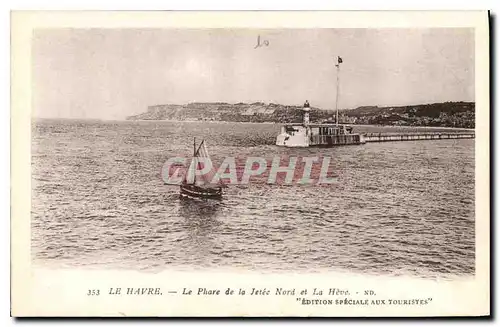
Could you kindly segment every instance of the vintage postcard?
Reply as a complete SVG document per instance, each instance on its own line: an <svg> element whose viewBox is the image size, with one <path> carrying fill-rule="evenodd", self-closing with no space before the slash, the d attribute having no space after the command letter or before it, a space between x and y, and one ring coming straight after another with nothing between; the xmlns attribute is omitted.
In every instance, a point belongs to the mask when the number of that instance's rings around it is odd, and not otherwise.
<svg viewBox="0 0 500 327"><path fill-rule="evenodd" d="M12 231L12 316L291 317L365 317L486 316L490 315L489 106L489 12L474 11L404 12L29 12L12 12L12 111Z"/></svg>

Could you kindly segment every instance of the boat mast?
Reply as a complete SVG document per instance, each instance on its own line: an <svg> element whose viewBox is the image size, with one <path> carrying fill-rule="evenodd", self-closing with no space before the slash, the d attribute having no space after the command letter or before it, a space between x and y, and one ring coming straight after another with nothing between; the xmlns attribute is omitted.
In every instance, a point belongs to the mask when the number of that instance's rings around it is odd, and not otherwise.
<svg viewBox="0 0 500 327"><path fill-rule="evenodd" d="M194 137L193 146L193 157L196 156L196 137Z"/></svg>
<svg viewBox="0 0 500 327"><path fill-rule="evenodd" d="M336 111L336 125L340 124L339 123L338 114L338 108L339 90L339 83L340 67L341 62L342 64L342 59L339 55L338 57L337 64L335 65L337 69L337 76L336 95L336 103L335 107Z"/></svg>

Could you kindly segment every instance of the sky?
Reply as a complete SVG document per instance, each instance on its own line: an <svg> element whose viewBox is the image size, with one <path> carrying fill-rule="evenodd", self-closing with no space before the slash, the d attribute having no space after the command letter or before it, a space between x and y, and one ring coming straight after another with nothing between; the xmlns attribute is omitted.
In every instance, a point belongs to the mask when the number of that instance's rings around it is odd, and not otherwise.
<svg viewBox="0 0 500 327"><path fill-rule="evenodd" d="M338 56L342 57L339 76L339 108L354 108L360 106L391 106L453 101L474 101L474 30L462 28L430 28L392 29L116 29L45 29L35 30L32 43L32 71L34 116L48 118L77 118L120 119L147 111L147 106L161 104L183 104L193 102L261 102L300 105L307 99L312 106L327 109L335 109L337 71L335 66Z"/></svg>

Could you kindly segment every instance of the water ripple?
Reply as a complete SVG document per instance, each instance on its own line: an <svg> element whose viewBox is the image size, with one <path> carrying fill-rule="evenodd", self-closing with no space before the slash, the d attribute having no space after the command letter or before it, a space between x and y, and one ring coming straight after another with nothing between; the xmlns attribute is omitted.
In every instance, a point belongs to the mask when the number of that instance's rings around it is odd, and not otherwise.
<svg viewBox="0 0 500 327"><path fill-rule="evenodd" d="M33 172L32 231L33 259L39 262L81 266L96 266L133 269L166 269L170 267L237 267L252 270L333 270L395 275L410 274L426 277L474 273L475 244L474 221L474 140L450 140L418 142L372 143L361 146L324 149L293 149L279 148L272 145L279 126L271 124L241 124L215 123L50 121L44 120L33 124L32 168ZM326 186L295 185L291 186L268 185L265 177L256 177L249 186L230 186L221 202L179 200L177 187L163 184L160 174L164 161L171 156L190 156L193 136L206 138L215 163L227 156L245 157L250 156L331 156L338 183Z"/></svg>

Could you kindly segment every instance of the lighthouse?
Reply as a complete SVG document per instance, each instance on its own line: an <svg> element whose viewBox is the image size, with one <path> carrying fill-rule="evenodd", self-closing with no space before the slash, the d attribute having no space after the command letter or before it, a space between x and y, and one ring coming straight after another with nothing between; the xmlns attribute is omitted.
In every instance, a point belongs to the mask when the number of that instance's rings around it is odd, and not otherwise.
<svg viewBox="0 0 500 327"><path fill-rule="evenodd" d="M303 111L303 123L304 125L308 125L309 123L309 116L310 106L308 100L306 100L304 104Z"/></svg>
<svg viewBox="0 0 500 327"><path fill-rule="evenodd" d="M339 91L339 81L340 65L343 61L341 57L337 56L337 62L335 65L337 69L337 88L335 106L335 123L310 123L310 105L307 99L302 107L303 115L303 123L287 124L282 126L281 132L276 139L276 145L280 146L291 147L329 146L345 145L352 144L364 144L366 141L364 135L359 133L352 133L352 128L343 124L339 124L338 113ZM294 113L297 115L298 111Z"/></svg>

